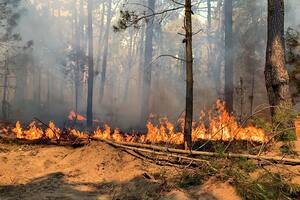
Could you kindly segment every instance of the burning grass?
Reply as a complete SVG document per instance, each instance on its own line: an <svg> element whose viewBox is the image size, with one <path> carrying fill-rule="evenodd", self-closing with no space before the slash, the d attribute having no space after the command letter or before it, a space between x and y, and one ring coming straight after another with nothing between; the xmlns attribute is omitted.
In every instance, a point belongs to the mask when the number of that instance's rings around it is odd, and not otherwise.
<svg viewBox="0 0 300 200"><path fill-rule="evenodd" d="M157 124L150 121L147 124L147 133L143 134L134 132L132 133L122 133L120 129L117 128L113 130L111 128L108 124L104 124L103 128L98 128L92 133L87 133L71 128L67 129L67 131L62 131L52 122L50 122L46 131L38 127L34 121L25 129L21 126L20 122L17 122L15 128L12 129L14 136L19 139L32 140L44 139L53 140L60 140L61 138L70 137L82 139L106 139L118 142L154 143L158 144L162 143L167 144L179 145L183 143L183 134L184 118L179 118L177 126L176 126L167 119L169 118L160 118ZM192 139L194 143L205 140L214 141L230 141L234 140L239 141L247 141L261 143L267 142L269 138L262 128L257 128L250 124L244 127L237 122L236 118L228 113L225 108L225 102L218 100L215 104L213 109L206 114L202 112L198 120L193 122Z"/></svg>

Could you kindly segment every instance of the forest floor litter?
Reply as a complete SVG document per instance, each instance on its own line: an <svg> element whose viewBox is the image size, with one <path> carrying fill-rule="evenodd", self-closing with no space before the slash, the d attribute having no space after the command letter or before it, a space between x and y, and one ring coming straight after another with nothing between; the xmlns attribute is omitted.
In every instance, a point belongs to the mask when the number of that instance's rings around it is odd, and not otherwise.
<svg viewBox="0 0 300 200"><path fill-rule="evenodd" d="M15 199L29 200L56 199L98 199L104 200L112 199L116 200L131 199L159 199L182 200L186 199L219 200L235 200L242 199L238 194L235 188L227 181L222 182L214 177L209 178L198 185L193 185L190 187L179 187L178 182L185 170L172 166L162 166L129 153L121 149L116 148L103 142L96 141L92 141L88 144L77 148L65 146L46 145L40 144L34 145L26 144L0 143L0 199L6 200ZM291 166L289 169L299 173L300 166ZM300 177L294 179L295 182L300 183Z"/></svg>

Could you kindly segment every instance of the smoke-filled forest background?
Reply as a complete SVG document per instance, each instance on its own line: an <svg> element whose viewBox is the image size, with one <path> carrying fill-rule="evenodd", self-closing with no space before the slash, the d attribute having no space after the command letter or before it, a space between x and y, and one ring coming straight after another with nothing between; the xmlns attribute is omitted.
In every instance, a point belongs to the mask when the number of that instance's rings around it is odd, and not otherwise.
<svg viewBox="0 0 300 200"><path fill-rule="evenodd" d="M61 125L68 120L68 116L71 111L86 116L87 102L87 88L89 59L88 30L88 5L86 0L21 0L19 4L3 7L11 17L8 22L2 15L0 33L1 95L2 117L13 120L31 121L35 116L44 121L53 120ZM183 30L182 25L184 14L181 8L170 12L163 11L178 7L172 0L156 0L153 12L164 13L151 19L153 34L151 45L151 82L142 74L142 68L146 66L145 57L149 56L146 40L146 25L150 21L144 20L124 30L118 30L117 26L121 15L119 11L128 11L140 16L149 11L147 0L94 0L92 9L94 78L93 101L93 118L124 129L141 127L141 115L149 116L151 113L158 116L167 116L175 122L185 109L185 63L179 58L184 58ZM257 106L268 102L264 78L264 73L267 30L267 1L255 0L234 0L233 5L233 37L231 53L233 57L234 103L235 114L241 119L253 111ZM222 0L194 1L193 11L194 93L194 117L197 117L201 110L207 110L216 100L224 97L224 62L225 58L224 29L224 5ZM287 0L286 5L285 28L287 32L286 37L296 37L300 30L299 19L300 2L296 0ZM299 81L293 61L287 66L293 75L291 80ZM297 103L297 85L291 86L295 103ZM148 98L149 108L145 109L142 100ZM145 94L142 85L149 85L149 94ZM290 50L287 43L288 57L298 51Z"/></svg>

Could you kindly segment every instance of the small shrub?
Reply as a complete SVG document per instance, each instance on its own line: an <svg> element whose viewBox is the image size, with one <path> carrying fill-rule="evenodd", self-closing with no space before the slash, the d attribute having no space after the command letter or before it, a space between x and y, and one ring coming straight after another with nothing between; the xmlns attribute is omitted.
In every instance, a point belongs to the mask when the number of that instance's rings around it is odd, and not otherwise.
<svg viewBox="0 0 300 200"><path fill-rule="evenodd" d="M241 158L237 161L237 165L240 166L238 167L248 173L254 172L257 168L257 164L253 163L253 161L250 161L245 158Z"/></svg>
<svg viewBox="0 0 300 200"><path fill-rule="evenodd" d="M294 148L295 146L293 142L286 142L288 143L284 143L280 148L280 152L284 155L298 155L296 151L294 151Z"/></svg>
<svg viewBox="0 0 300 200"><path fill-rule="evenodd" d="M192 186L200 185L202 182L202 176L198 173L193 173L186 170L184 170L181 175L180 179L178 183L178 187L185 189L188 188Z"/></svg>
<svg viewBox="0 0 300 200"><path fill-rule="evenodd" d="M244 199L251 200L255 199L260 200L267 200L272 199L277 200L291 200L293 199L300 194L300 187L299 185L291 184L290 182L290 178L288 177L284 177L284 176L277 173L271 173L267 172L259 177L258 179L254 180L249 179L244 182L237 181L235 185L237 189L237 190L242 197Z"/></svg>
<svg viewBox="0 0 300 200"><path fill-rule="evenodd" d="M296 135L294 127L294 123L297 116L297 113L292 109L292 105L288 103L283 105L278 106L275 110L275 113L273 117L273 133L279 141L292 141L296 140Z"/></svg>

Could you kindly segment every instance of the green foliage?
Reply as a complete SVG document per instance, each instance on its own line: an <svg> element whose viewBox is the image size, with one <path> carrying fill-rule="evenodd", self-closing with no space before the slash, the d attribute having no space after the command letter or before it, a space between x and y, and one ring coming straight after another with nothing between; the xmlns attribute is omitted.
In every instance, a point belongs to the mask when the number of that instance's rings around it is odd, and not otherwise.
<svg viewBox="0 0 300 200"><path fill-rule="evenodd" d="M275 133L277 139L281 141L292 141L296 140L296 135L294 127L294 123L297 116L297 113L292 109L292 105L289 103L284 104L286 105L281 105L275 108L275 112L273 118L273 127L274 135Z"/></svg>
<svg viewBox="0 0 300 200"><path fill-rule="evenodd" d="M196 173L190 172L186 170L184 170L180 176L180 181L179 179L178 185L179 187L184 189L188 188L192 186L200 185L203 182L201 182L203 178L203 177L200 173Z"/></svg>
<svg viewBox="0 0 300 200"><path fill-rule="evenodd" d="M296 140L296 136L294 124L296 118L298 114L295 110L292 109L292 105L288 103L287 104L276 107L272 121L272 123L268 122L262 118L258 117L254 118L252 122L256 127L264 129L267 132L272 133L272 134L276 140L288 142Z"/></svg>
<svg viewBox="0 0 300 200"><path fill-rule="evenodd" d="M249 177L244 177L242 182L237 180L234 184L238 192L242 197L244 199L251 200L255 199L260 200L267 200L272 199L277 200L285 200L283 199L289 200L293 199L300 191L300 185L290 184L290 178L277 173L272 173L268 172L253 180L247 178Z"/></svg>
<svg viewBox="0 0 300 200"><path fill-rule="evenodd" d="M280 147L280 152L284 155L297 155L297 153L298 152L294 151L294 143L292 142L288 142L284 144Z"/></svg>
<svg viewBox="0 0 300 200"><path fill-rule="evenodd" d="M291 200L295 197L300 195L300 185L293 184L291 181L292 175L284 175L277 173L273 173L267 170L256 178L252 178L251 174L257 170L259 166L255 162L244 159L236 159L223 163L222 167L215 165L214 166L218 171L216 176L220 181L224 181L228 182L235 187L240 196L244 199L249 200L270 200L268 199L277 200Z"/></svg>
<svg viewBox="0 0 300 200"><path fill-rule="evenodd" d="M223 156L225 148L226 148L226 145L222 143L216 143L215 145L214 143L215 152L219 153L222 157Z"/></svg>
<svg viewBox="0 0 300 200"><path fill-rule="evenodd" d="M252 161L250 161L245 158L239 158L237 162L237 165L247 173L249 173L254 172L257 168L257 164L256 164Z"/></svg>
<svg viewBox="0 0 300 200"><path fill-rule="evenodd" d="M255 127L264 129L267 132L272 132L273 128L271 123L268 122L264 119L260 117L254 117L252 121L252 123L253 123Z"/></svg>

